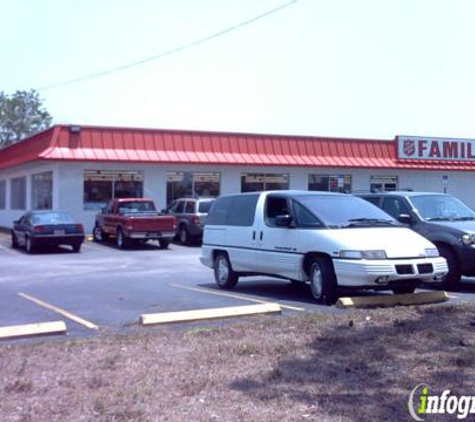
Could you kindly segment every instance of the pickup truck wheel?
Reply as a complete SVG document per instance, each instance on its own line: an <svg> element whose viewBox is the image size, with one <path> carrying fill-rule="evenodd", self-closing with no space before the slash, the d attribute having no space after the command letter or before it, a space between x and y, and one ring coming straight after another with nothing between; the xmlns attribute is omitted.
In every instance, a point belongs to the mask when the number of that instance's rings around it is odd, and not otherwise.
<svg viewBox="0 0 475 422"><path fill-rule="evenodd" d="M118 228L117 232L116 243L118 248L121 249L126 249L128 245L128 240L124 234L121 228Z"/></svg>
<svg viewBox="0 0 475 422"><path fill-rule="evenodd" d="M230 263L227 255L223 253L219 253L216 257L214 261L214 272L215 280L218 286L223 289L230 289L236 286L238 280L238 276L233 270Z"/></svg>
<svg viewBox="0 0 475 422"><path fill-rule="evenodd" d="M104 241L107 239L107 235L105 234L100 226L96 224L93 230L93 237L94 241L99 243Z"/></svg>
<svg viewBox="0 0 475 422"><path fill-rule="evenodd" d="M449 271L440 285L443 288L448 289L453 288L460 283L461 279L461 273L459 263L457 258L454 252L451 248L447 246L442 245L437 247L441 256L446 259L448 266Z"/></svg>
<svg viewBox="0 0 475 422"><path fill-rule="evenodd" d="M318 257L311 262L310 269L310 285L312 294L316 301L321 304L330 305L334 304L337 298L337 283L335 274L331 264L326 258Z"/></svg>
<svg viewBox="0 0 475 422"><path fill-rule="evenodd" d="M167 239L159 239L159 244L161 249L168 249L170 241Z"/></svg>
<svg viewBox="0 0 475 422"><path fill-rule="evenodd" d="M179 232L180 243L183 245L189 245L190 243L190 236L186 227L187 226L181 226Z"/></svg>

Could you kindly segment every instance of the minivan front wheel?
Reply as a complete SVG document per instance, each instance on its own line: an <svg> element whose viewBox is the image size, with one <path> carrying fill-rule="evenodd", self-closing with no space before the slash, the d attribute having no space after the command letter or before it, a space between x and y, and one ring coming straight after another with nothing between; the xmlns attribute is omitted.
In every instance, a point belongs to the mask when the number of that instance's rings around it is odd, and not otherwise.
<svg viewBox="0 0 475 422"><path fill-rule="evenodd" d="M312 294L316 301L321 304L330 305L334 304L337 298L337 288L336 277L331 262L324 258L318 257L311 262L310 269L310 285Z"/></svg>
<svg viewBox="0 0 475 422"><path fill-rule="evenodd" d="M229 289L234 288L238 281L238 276L232 268L227 255L223 253L219 253L215 258L214 263L214 272L215 280L218 286L223 289Z"/></svg>

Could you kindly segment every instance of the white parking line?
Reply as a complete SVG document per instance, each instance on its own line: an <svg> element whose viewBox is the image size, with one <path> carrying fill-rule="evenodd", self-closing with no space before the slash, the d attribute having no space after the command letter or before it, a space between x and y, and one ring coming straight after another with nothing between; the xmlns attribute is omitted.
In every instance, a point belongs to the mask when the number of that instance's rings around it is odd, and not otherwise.
<svg viewBox="0 0 475 422"><path fill-rule="evenodd" d="M39 299L33 297L24 293L19 292L18 295L23 298L33 302L45 308L53 311L64 316L65 317L70 319L88 328L97 330L99 327L91 322L77 316L65 310L55 306L47 303Z"/></svg>
<svg viewBox="0 0 475 422"><path fill-rule="evenodd" d="M10 254L15 254L17 253L10 248L6 247L2 245L0 245L0 250L1 250Z"/></svg>
<svg viewBox="0 0 475 422"><path fill-rule="evenodd" d="M175 283L171 283L170 286L184 289L194 291L222 296L259 303L263 304L271 302L269 301L265 301L261 299L256 299L246 296L238 294L229 293L213 291L206 289L195 287L190 287ZM278 303L281 308L284 308L297 311L305 312L306 310L305 308L295 307L287 305L284 305L279 302L274 303Z"/></svg>

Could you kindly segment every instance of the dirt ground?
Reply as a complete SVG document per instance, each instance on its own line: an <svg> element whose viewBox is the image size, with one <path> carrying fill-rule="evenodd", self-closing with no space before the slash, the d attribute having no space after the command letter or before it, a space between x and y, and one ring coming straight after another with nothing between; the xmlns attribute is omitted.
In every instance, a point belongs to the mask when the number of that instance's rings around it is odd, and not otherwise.
<svg viewBox="0 0 475 422"><path fill-rule="evenodd" d="M353 310L344 315L313 314L295 317L259 317L242 320L220 328L194 329L182 333L169 328L139 329L132 334L89 339L0 344L0 418L1 422L22 421L303 421L411 421L407 408L409 393L418 384L423 382L438 390L450 388L454 394L475 395L475 305L456 305L442 305L373 310Z"/></svg>

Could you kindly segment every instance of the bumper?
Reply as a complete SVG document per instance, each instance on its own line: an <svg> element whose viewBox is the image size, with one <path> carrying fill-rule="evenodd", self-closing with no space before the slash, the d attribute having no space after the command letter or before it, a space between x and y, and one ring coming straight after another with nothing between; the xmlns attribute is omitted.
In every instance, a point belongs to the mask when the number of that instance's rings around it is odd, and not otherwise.
<svg viewBox="0 0 475 422"><path fill-rule="evenodd" d="M143 240L166 239L171 240L173 239L175 235L175 231L171 231L167 232L131 232L127 234L127 237L131 239L142 240Z"/></svg>
<svg viewBox="0 0 475 422"><path fill-rule="evenodd" d="M204 265L210 268L214 268L214 266L212 254L212 250L206 246L202 246L201 249L201 254L199 258L200 262Z"/></svg>
<svg viewBox="0 0 475 422"><path fill-rule="evenodd" d="M468 276L475 276L475 245L471 245L469 246L464 246L459 248L458 252L458 256L460 264L461 271L463 275Z"/></svg>
<svg viewBox="0 0 475 422"><path fill-rule="evenodd" d="M33 245L38 246L50 246L67 245L80 244L84 242L85 236L83 235L36 235L31 237L31 241Z"/></svg>
<svg viewBox="0 0 475 422"><path fill-rule="evenodd" d="M443 277L449 271L445 258L437 258L410 259L394 260L356 260L334 259L333 262L337 279L340 286L354 287L382 287L404 281L417 283L419 281L435 284L441 282Z"/></svg>

